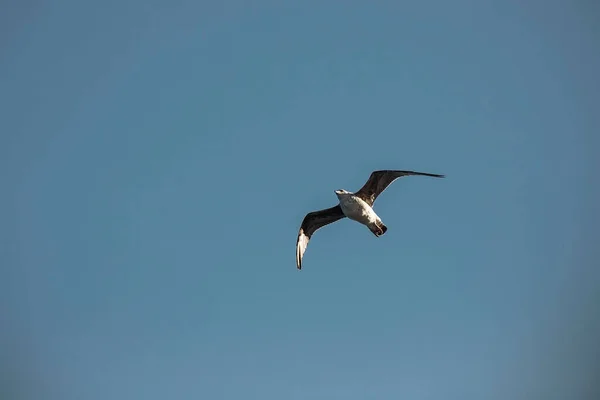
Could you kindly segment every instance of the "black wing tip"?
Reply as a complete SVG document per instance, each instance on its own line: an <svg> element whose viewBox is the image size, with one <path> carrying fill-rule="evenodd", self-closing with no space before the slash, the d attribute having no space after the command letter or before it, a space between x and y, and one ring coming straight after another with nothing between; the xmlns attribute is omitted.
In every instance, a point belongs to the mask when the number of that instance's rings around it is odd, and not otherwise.
<svg viewBox="0 0 600 400"><path fill-rule="evenodd" d="M382 170L376 170L372 172L372 174L377 173L391 173L411 175L422 175L434 177L444 178L447 176L444 174L438 174L423 172L412 170L400 170L388 169L384 169Z"/></svg>
<svg viewBox="0 0 600 400"><path fill-rule="evenodd" d="M422 172L414 171L406 171L410 174L426 176L440 178L444 178L447 176L444 174L438 174Z"/></svg>

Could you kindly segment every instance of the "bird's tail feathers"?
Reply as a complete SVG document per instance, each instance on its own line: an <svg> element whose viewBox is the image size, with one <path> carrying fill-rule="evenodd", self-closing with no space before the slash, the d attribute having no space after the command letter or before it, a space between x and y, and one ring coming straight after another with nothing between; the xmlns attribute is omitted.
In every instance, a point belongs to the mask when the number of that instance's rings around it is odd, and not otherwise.
<svg viewBox="0 0 600 400"><path fill-rule="evenodd" d="M388 229L386 225L381 222L380 223L380 227L382 231L381 235L385 234Z"/></svg>
<svg viewBox="0 0 600 400"><path fill-rule="evenodd" d="M378 237L381 236L386 233L386 232L388 228L383 222L379 221L375 224L368 227L374 235Z"/></svg>

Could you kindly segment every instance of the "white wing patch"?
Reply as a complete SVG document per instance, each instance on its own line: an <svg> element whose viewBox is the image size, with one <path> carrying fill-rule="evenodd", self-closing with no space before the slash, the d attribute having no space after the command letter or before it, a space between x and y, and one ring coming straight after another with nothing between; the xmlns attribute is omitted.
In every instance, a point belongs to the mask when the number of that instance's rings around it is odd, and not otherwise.
<svg viewBox="0 0 600 400"><path fill-rule="evenodd" d="M298 241L296 249L296 255L297 269L301 269L302 261L303 256L305 252L309 241L309 237L305 235L303 230L300 230L299 236L298 237Z"/></svg>

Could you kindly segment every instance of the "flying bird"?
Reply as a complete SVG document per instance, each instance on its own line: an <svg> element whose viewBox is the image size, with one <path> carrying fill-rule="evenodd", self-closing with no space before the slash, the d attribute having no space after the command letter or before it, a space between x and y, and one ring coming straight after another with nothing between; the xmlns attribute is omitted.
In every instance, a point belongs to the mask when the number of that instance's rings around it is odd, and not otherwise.
<svg viewBox="0 0 600 400"><path fill-rule="evenodd" d="M303 220L298 233L296 248L296 264L299 271L302 267L302 259L311 236L320 228L346 217L364 225L377 237L386 233L387 227L373 209L373 205L378 196L393 182L400 177L412 175L427 176L439 178L444 178L444 175L412 171L392 170L381 170L372 172L369 178L360 190L354 193L341 189L334 191L338 198L339 204L333 207L308 213Z"/></svg>

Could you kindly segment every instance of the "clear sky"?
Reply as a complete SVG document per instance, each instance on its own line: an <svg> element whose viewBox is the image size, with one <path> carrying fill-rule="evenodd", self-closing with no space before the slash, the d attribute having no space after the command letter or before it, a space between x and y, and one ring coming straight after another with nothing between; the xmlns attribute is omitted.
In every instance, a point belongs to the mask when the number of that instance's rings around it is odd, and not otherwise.
<svg viewBox="0 0 600 400"><path fill-rule="evenodd" d="M594 1L294 1L7 1L0 17L0 267L0 372L3 398L96 400L117 399L457 399L591 399L597 391L600 284L598 240L598 156L600 124L600 6ZM380 239L358 224L344 220L316 232L307 249L303 271L296 271L294 249L299 224L307 212L336 205L335 189L358 190L373 169L411 169L448 175L445 180L413 176L396 181L374 205L389 229Z"/></svg>

